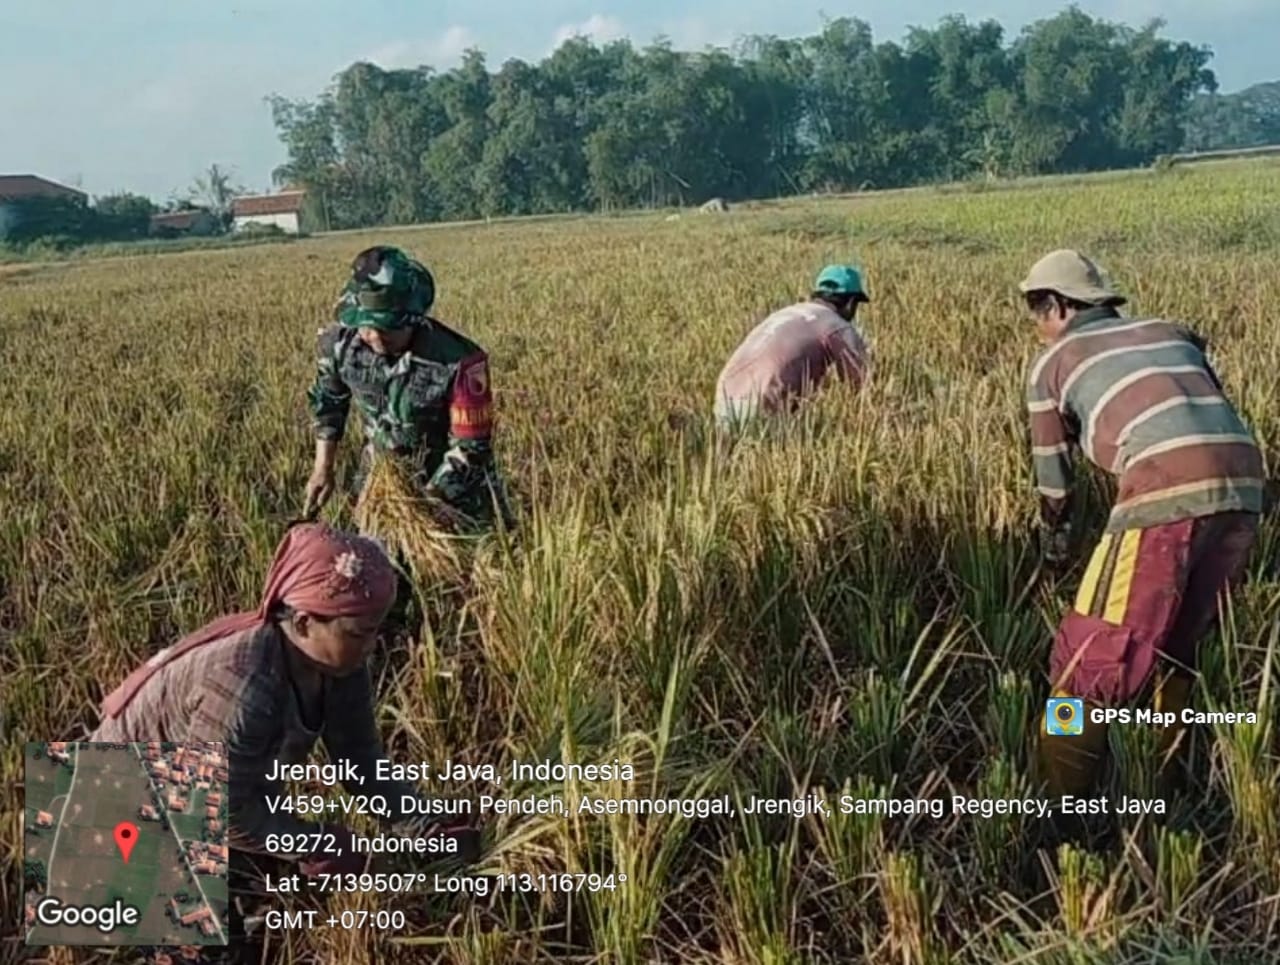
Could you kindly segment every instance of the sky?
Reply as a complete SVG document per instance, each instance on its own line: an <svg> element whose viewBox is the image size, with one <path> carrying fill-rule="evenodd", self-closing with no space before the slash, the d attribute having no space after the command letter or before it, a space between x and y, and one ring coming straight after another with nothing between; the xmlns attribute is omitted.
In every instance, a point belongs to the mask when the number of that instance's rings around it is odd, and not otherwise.
<svg viewBox="0 0 1280 965"><path fill-rule="evenodd" d="M269 190L271 170L286 159L264 98L273 93L292 98L314 98L347 66L362 59L387 68L427 65L446 71L472 46L482 49L492 70L510 57L538 61L575 33L603 43L624 36L643 46L662 34L683 50L730 44L743 35L803 36L817 32L825 19L852 15L869 22L877 40L900 39L911 25L933 26L942 16L959 11L972 21L996 19L1012 38L1025 24L1059 12L1064 0L972 0L962 9L938 0L863 0L856 4L817 6L774 0L341 0L123 0L72 0L36 5L27 0L0 1L0 174L33 173L76 186L95 196L130 190L162 201L185 190L212 162L232 171L235 180L250 190ZM1080 0L1079 7L1092 15L1137 26L1158 15L1166 21L1165 36L1210 46L1221 91L1227 92L1280 77L1273 54L1280 41L1280 0Z"/></svg>

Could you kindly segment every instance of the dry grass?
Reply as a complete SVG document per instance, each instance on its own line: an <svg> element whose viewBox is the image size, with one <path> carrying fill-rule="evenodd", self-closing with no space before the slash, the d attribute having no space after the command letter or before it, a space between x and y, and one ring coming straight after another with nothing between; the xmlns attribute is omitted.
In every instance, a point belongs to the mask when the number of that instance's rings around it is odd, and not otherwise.
<svg viewBox="0 0 1280 965"><path fill-rule="evenodd" d="M463 544L424 535L421 507L389 500L367 508L368 523L419 562L431 620L421 645L378 659L382 728L397 759L631 761L632 786L568 787L565 793L647 797L839 795L1023 794L1028 736L1044 693L1048 638L1070 585L1012 607L1031 569L1033 508L1021 410L1021 373L1034 348L1013 287L1035 256L1066 243L1094 251L1143 311L1185 319L1213 338L1221 374L1273 460L1280 431L1280 331L1271 320L1280 292L1280 180L1268 164L1238 164L1098 184L796 204L713 219L624 219L392 232L245 249L83 262L0 277L0 684L7 741L0 745L3 781L20 781L20 739L76 738L95 722L98 700L137 662L210 616L253 602L274 544L299 505L311 455L303 401L314 337L352 252L372 241L406 244L438 272L441 315L491 349L501 423L500 457L527 511L519 540ZM279 960L371 962L649 961L958 963L1263 962L1280 956L1280 761L1277 757L1275 524L1269 521L1247 586L1204 658L1200 706L1260 710L1262 725L1211 729L1196 744L1197 783L1162 827L1126 819L1095 847L1050 847L1036 819L817 817L505 817L493 821L485 868L625 872L622 888L574 895L334 897L330 907L403 907L411 923L405 933L292 932ZM853 257L865 264L874 300L864 320L879 360L874 387L860 399L823 398L785 438L747 443L719 460L703 442L716 369L756 316L798 295L821 262ZM0 824L0 933L16 930L21 840L16 799ZM1150 777L1138 762L1106 777L1115 794ZM1086 501L1099 523L1108 492L1093 481ZM507 795L556 791L503 784Z"/></svg>

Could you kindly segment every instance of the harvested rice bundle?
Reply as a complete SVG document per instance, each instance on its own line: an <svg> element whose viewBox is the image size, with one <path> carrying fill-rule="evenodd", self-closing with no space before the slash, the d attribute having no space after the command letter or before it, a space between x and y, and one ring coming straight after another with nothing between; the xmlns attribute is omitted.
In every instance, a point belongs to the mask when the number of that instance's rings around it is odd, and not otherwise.
<svg viewBox="0 0 1280 965"><path fill-rule="evenodd" d="M468 538L457 533L467 525L465 518L440 501L421 495L400 466L389 458L377 457L355 508L355 520L361 531L381 541L390 553L405 566L419 593L425 596L433 587L454 588L463 580L465 565L463 550Z"/></svg>

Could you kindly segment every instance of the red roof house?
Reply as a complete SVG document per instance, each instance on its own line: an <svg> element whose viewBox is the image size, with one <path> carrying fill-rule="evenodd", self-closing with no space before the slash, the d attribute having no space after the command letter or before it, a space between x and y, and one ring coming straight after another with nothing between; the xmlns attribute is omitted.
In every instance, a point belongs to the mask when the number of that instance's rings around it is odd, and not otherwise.
<svg viewBox="0 0 1280 965"><path fill-rule="evenodd" d="M0 175L0 202L37 197L60 197L79 198L87 203L88 196L83 192L35 175L25 174L21 175Z"/></svg>
<svg viewBox="0 0 1280 965"><path fill-rule="evenodd" d="M274 225L287 233L295 234L299 232L301 214L306 195L304 191L294 190L265 195L243 196L232 200L233 229L239 231L251 225L268 226Z"/></svg>

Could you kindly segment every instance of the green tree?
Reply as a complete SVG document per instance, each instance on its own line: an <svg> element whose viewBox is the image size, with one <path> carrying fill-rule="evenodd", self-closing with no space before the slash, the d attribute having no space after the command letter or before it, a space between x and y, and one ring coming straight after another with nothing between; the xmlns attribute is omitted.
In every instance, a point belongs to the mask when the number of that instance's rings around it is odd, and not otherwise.
<svg viewBox="0 0 1280 965"><path fill-rule="evenodd" d="M490 126L488 114L491 82L482 52L472 49L465 52L461 66L441 76L436 88L449 126L432 139L423 157L420 169L437 204L440 216L449 219L467 219L480 215L482 187L479 177Z"/></svg>
<svg viewBox="0 0 1280 965"><path fill-rule="evenodd" d="M155 205L149 198L127 193L99 197L93 205L97 223L95 233L104 239L115 240L130 240L146 237L149 231L151 217L157 210Z"/></svg>
<svg viewBox="0 0 1280 965"><path fill-rule="evenodd" d="M1146 164L1160 154L1178 151L1184 144L1186 123L1193 97L1202 92L1212 93L1218 88L1213 72L1206 67L1212 56L1208 49L1183 42L1175 44L1157 36L1164 22L1156 19L1138 32L1123 31L1126 59L1122 99L1116 119L1115 132L1120 162L1124 164Z"/></svg>
<svg viewBox="0 0 1280 965"><path fill-rule="evenodd" d="M754 151L747 149L748 156L758 168L758 180L752 190L775 196L802 191L800 178L807 152L801 136L809 65L802 42L767 36L747 38L741 45L746 81L746 108L756 120L761 138Z"/></svg>
<svg viewBox="0 0 1280 965"><path fill-rule="evenodd" d="M47 871L44 862L39 859L24 859L24 888L43 891L47 885Z"/></svg>
<svg viewBox="0 0 1280 965"><path fill-rule="evenodd" d="M244 188L233 180L230 172L213 162L208 169L196 178L187 193L186 200L193 204L206 208L225 223L229 224L231 212L231 202L238 195L244 193Z"/></svg>
<svg viewBox="0 0 1280 965"><path fill-rule="evenodd" d="M7 203L7 222L5 239L9 244L24 245L41 242L58 247L69 247L96 239L94 211L82 196L35 196L17 199Z"/></svg>
<svg viewBox="0 0 1280 965"><path fill-rule="evenodd" d="M933 30L914 28L908 32L906 49L916 55L916 68L928 71L927 110L937 134L940 156L936 161L938 177L958 179L975 172L993 175L1001 173L1002 160L993 131L993 105L1008 96L1015 77L1003 40L1003 28L992 20L973 25L960 16L947 17Z"/></svg>
<svg viewBox="0 0 1280 965"><path fill-rule="evenodd" d="M854 188L881 175L875 160L875 139L880 135L878 119L884 112L885 92L879 73L871 29L864 21L842 18L827 23L819 34L806 40L809 77L805 92L804 134L810 146L803 179L807 188L838 190Z"/></svg>
<svg viewBox="0 0 1280 965"><path fill-rule="evenodd" d="M288 184L306 189L308 197L308 221L325 229L356 226L356 220L344 221L350 201L343 189L341 155L337 147L334 126L334 106L332 97L325 93L317 102L292 101L273 94L267 98L274 124L287 150L288 160L271 173L276 187Z"/></svg>

